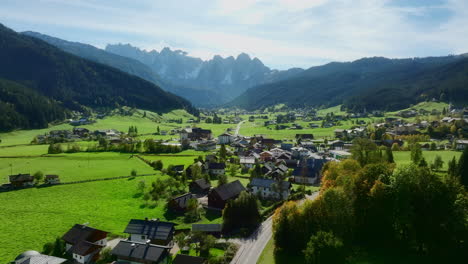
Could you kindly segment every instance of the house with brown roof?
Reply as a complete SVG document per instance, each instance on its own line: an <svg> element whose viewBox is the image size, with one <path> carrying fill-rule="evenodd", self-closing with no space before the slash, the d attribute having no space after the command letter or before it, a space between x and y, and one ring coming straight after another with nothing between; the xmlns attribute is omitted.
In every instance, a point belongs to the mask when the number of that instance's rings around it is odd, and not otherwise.
<svg viewBox="0 0 468 264"><path fill-rule="evenodd" d="M99 254L102 248L106 247L107 243L107 236L108 232L89 227L85 225L76 224L66 233L61 237L65 242L65 247L67 254L71 255L75 261L75 262L85 264L94 262L99 258Z"/></svg>
<svg viewBox="0 0 468 264"><path fill-rule="evenodd" d="M205 180L206 179L199 179L189 183L189 189L191 193L202 194L207 194L211 188L211 184L210 182Z"/></svg>
<svg viewBox="0 0 468 264"><path fill-rule="evenodd" d="M239 180L237 180L220 186L211 190L208 196L208 205L211 207L220 209L224 209L225 206L228 200L237 198L242 191L246 190L245 188Z"/></svg>
<svg viewBox="0 0 468 264"><path fill-rule="evenodd" d="M45 183L47 184L51 184L51 185L55 184L59 184L60 182L59 176L57 175L46 175L45 178Z"/></svg>
<svg viewBox="0 0 468 264"><path fill-rule="evenodd" d="M187 193L173 198L168 202L168 207L173 210L175 211L182 212L186 210L187 208L188 202L189 200L194 198L193 194L191 193Z"/></svg>
<svg viewBox="0 0 468 264"><path fill-rule="evenodd" d="M9 176L9 180L12 186L17 187L29 187L34 185L34 177L29 174L19 174L15 175L11 175Z"/></svg>

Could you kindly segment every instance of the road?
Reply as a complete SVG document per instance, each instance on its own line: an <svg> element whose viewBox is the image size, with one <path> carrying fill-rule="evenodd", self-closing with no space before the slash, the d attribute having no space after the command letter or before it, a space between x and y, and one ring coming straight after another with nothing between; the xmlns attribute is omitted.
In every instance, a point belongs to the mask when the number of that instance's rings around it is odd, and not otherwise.
<svg viewBox="0 0 468 264"><path fill-rule="evenodd" d="M243 239L230 239L229 242L237 243L241 246L231 262L231 264L256 264L267 243L272 237L272 217L268 217L261 225L252 235L247 238ZM318 191L298 202L301 204L306 200L312 200L319 196L318 195Z"/></svg>
<svg viewBox="0 0 468 264"><path fill-rule="evenodd" d="M239 122L237 125L234 136L238 137L236 136L238 136L241 125L245 122L245 121L246 120Z"/></svg>

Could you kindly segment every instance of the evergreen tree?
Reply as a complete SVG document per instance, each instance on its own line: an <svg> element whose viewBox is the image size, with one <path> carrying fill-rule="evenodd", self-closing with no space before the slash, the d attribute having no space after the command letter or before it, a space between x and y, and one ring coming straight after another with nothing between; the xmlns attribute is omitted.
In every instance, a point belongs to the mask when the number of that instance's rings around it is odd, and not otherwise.
<svg viewBox="0 0 468 264"><path fill-rule="evenodd" d="M456 177L458 174L458 167L457 162L455 157L453 157L453 158L448 164L448 175L452 177Z"/></svg>
<svg viewBox="0 0 468 264"><path fill-rule="evenodd" d="M468 147L465 147L465 148L461 156L460 157L458 164L458 176L460 177L460 181L463 186L468 187Z"/></svg>
<svg viewBox="0 0 468 264"><path fill-rule="evenodd" d="M410 145L411 155L411 161L415 164L420 164L421 160L423 157L421 147L419 144L415 143L414 143Z"/></svg>
<svg viewBox="0 0 468 264"><path fill-rule="evenodd" d="M394 163L394 158L392 150L390 147L387 147L386 150L386 158L387 162L392 163Z"/></svg>

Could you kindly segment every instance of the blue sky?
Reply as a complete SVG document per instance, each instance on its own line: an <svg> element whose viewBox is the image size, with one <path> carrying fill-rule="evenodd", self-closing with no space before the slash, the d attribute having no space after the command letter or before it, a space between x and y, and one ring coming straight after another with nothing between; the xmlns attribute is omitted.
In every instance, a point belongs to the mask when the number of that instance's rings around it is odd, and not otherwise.
<svg viewBox="0 0 468 264"><path fill-rule="evenodd" d="M148 50L169 47L186 51L192 56L209 59L218 54L224 57L244 52L260 59L269 67L280 69L295 67L307 68L333 61L348 61L371 56L382 56L394 58L436 56L468 52L468 0L462 0L1 0L0 13L0 23L19 31L31 30L73 41L88 43L102 48L109 43L128 43Z"/></svg>

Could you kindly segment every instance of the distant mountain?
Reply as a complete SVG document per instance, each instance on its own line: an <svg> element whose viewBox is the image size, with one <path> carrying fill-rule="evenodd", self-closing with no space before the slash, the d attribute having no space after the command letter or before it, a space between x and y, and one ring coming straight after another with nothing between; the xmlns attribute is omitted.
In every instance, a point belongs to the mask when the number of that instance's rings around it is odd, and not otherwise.
<svg viewBox="0 0 468 264"><path fill-rule="evenodd" d="M77 42L72 42L35 32L27 31L26 32L22 32L22 34L37 38L47 42L52 45L74 55L113 67L130 74L134 75L151 82L159 86L165 90L174 93L187 99L198 106L213 106L219 104L220 100L220 96L215 92L211 91L194 89L181 86L162 81L154 71L148 66L138 60L122 56L94 47L94 46Z"/></svg>
<svg viewBox="0 0 468 264"><path fill-rule="evenodd" d="M82 110L87 107L96 108L113 108L120 105L125 105L160 112L180 108L184 108L193 113L197 112L189 102L173 94L164 91L152 83L114 68L74 56L59 49L39 39L17 33L0 24L0 78L13 82L4 81L3 87L7 87L0 95L0 101L3 105L10 104L10 110L24 116L29 122L17 123L14 127L29 128L34 128L35 111L44 111L39 105L31 104L31 108L24 110L18 102L20 97L25 95L18 92L23 85L33 91L26 94L33 94L42 100L48 99L53 104L65 109ZM46 121L62 118L57 114L50 114ZM45 123L41 123L42 128Z"/></svg>
<svg viewBox="0 0 468 264"><path fill-rule="evenodd" d="M107 45L105 50L113 53L138 60L148 66L160 76L166 82L199 90L207 90L212 91L221 96L222 102L226 102L251 87L289 77L304 70L298 68L287 71L282 71L272 70L263 64L259 59L255 58L251 59L248 54L242 53L235 58L231 56L226 58L217 55L210 60L204 61L201 59L188 56L186 52L179 50L172 50L166 47L159 52L155 50L147 51L134 47L129 44L117 44L115 45Z"/></svg>
<svg viewBox="0 0 468 264"><path fill-rule="evenodd" d="M253 87L227 105L251 109L255 109L270 106L281 103L296 107L307 105L312 106L330 106L343 104L350 110L357 111L377 109L388 110L394 110L408 107L411 104L434 98L455 102L468 102L468 59L464 56L448 56L444 57L417 58L413 59L390 59L379 57L361 59L353 62L340 63L336 62L317 67L313 67L290 78L280 81Z"/></svg>

